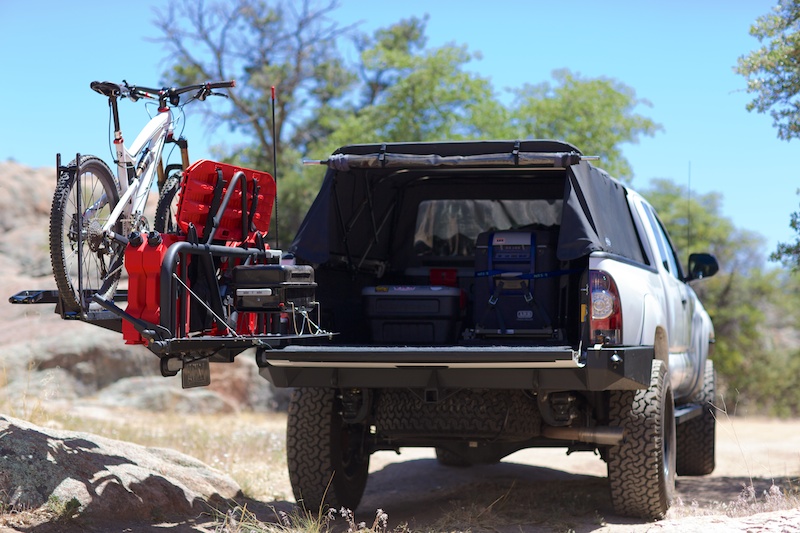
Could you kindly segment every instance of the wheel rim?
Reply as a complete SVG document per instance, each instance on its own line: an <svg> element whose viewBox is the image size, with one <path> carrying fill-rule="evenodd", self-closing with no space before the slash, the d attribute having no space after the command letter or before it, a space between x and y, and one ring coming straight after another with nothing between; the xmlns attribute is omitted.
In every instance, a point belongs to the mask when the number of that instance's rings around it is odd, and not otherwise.
<svg viewBox="0 0 800 533"><path fill-rule="evenodd" d="M664 408L662 418L662 473L666 488L668 500L672 498L672 489L674 485L676 453L676 431L674 417L674 409L673 400L671 394L667 394L664 403Z"/></svg>
<svg viewBox="0 0 800 533"><path fill-rule="evenodd" d="M119 261L114 261L118 251L116 244L110 243L102 234L102 228L109 219L112 210L108 198L112 193L106 189L102 178L89 170L81 173L81 194L80 203L83 214L82 221L78 223L77 203L74 185L70 190L64 206L62 233L61 237L64 268L76 302L81 303L80 286L84 289L87 298L95 292L109 288L114 275L109 276L118 265ZM80 283L79 280L79 237L80 241Z"/></svg>
<svg viewBox="0 0 800 533"><path fill-rule="evenodd" d="M64 216L69 225L65 224L64 241L64 262L70 278L73 282L73 293L80 299L78 292L78 238L80 232L81 246L81 284L86 289L98 290L102 285L103 280L108 274L110 259L112 251L99 233L111 214L106 191L100 179L93 172L83 172L81 176L81 208L85 214L91 213L89 217L84 217L78 226L77 202L74 193L69 196Z"/></svg>

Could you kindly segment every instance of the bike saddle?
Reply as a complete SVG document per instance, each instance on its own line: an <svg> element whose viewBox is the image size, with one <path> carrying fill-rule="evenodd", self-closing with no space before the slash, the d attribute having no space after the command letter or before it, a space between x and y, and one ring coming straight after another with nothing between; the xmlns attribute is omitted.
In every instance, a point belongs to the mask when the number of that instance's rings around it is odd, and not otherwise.
<svg viewBox="0 0 800 533"><path fill-rule="evenodd" d="M90 88L95 91L107 97L118 96L121 94L121 88L119 84L111 82L104 81L102 82L94 81L90 83Z"/></svg>

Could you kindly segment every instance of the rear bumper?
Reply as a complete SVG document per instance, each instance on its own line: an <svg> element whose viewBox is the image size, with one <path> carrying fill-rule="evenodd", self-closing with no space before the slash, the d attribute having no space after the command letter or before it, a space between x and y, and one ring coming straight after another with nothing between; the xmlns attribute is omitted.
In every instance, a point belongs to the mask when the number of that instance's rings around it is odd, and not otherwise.
<svg viewBox="0 0 800 533"><path fill-rule="evenodd" d="M261 375L278 387L395 388L483 388L541 390L578 390L591 391L641 389L649 387L651 365L654 355L653 347L591 348L583 354L568 347L418 347L290 346L284 349L259 351L257 358Z"/></svg>

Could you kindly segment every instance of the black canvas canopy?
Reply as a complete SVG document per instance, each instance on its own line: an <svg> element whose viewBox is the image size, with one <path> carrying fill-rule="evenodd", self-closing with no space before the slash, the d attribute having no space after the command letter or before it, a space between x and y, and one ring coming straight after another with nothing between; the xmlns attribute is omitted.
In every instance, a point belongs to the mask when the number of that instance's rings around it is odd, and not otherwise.
<svg viewBox="0 0 800 533"><path fill-rule="evenodd" d="M560 260L569 260L584 256L596 251L603 251L616 254L640 262L644 262L644 255L633 222L626 197L627 193L622 185L603 171L583 161L568 168L564 194L564 205L557 254Z"/></svg>
<svg viewBox="0 0 800 533"><path fill-rule="evenodd" d="M626 190L620 183L587 162L575 146L559 141L538 140L534 141L489 141L355 145L341 148L325 163L328 168L320 190L300 227L291 249L300 260L314 264L323 264L335 258L357 268L373 262L385 263L397 255L394 250L414 228L393 227L400 214L401 206L431 198L488 198L508 196L521 199L547 198L560 201L562 208L557 256L562 261L574 260L596 251L614 253L641 263L643 256L626 200Z"/></svg>

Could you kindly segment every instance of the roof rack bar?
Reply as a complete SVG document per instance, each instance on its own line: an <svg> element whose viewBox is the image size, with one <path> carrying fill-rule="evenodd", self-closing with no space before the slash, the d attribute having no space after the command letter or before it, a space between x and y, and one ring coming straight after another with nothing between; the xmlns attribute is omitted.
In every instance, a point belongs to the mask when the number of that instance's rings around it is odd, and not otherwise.
<svg viewBox="0 0 800 533"><path fill-rule="evenodd" d="M575 151L565 152L528 152L513 150L512 152L479 154L466 156L441 156L437 154L416 154L383 152L360 155L352 154L335 154L326 160L304 160L303 165L326 165L333 170L347 171L353 168L434 168L485 167L519 166L524 167L564 167L576 164L584 159L589 160L596 159L598 156L584 156Z"/></svg>

